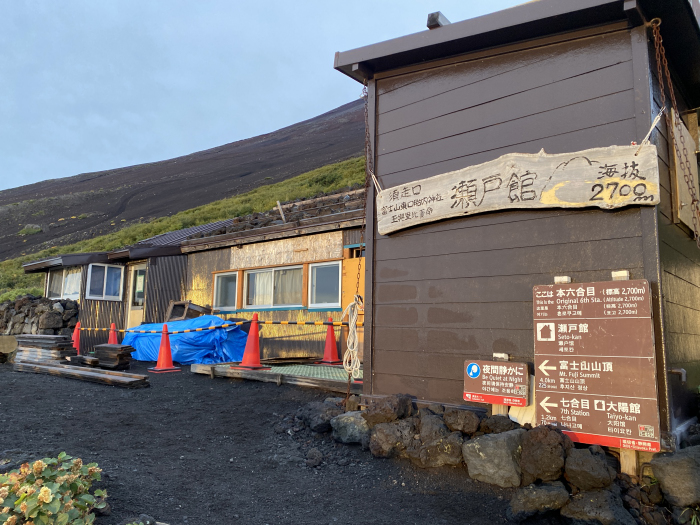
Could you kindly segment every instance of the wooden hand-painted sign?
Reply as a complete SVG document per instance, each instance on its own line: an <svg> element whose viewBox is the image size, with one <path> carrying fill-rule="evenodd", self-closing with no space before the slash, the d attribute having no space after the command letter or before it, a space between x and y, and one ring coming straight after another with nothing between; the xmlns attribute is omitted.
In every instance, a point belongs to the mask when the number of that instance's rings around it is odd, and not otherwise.
<svg viewBox="0 0 700 525"><path fill-rule="evenodd" d="M574 153L550 155L542 151L538 154L509 154L490 162L439 175L381 191L377 197L378 232L386 234L410 227L447 218L501 210L521 208L569 208L596 207L608 209L632 205L655 205L660 202L657 151L654 145L642 146L616 146L592 149Z"/></svg>

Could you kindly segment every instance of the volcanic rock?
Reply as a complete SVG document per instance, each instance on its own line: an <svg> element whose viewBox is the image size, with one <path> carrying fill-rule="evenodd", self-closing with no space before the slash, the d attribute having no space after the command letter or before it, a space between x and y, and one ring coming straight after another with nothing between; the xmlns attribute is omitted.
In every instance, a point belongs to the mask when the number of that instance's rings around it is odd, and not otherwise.
<svg viewBox="0 0 700 525"><path fill-rule="evenodd" d="M470 410L463 410L449 407L444 409L443 420L448 428L453 431L459 431L469 435L474 434L478 430L480 422L479 416L474 412Z"/></svg>
<svg viewBox="0 0 700 525"><path fill-rule="evenodd" d="M414 447L414 436L417 432L418 420L412 417L395 422L377 424L372 428L369 443L370 452L376 457L380 457L385 458L404 455L407 449Z"/></svg>
<svg viewBox="0 0 700 525"><path fill-rule="evenodd" d="M520 486L521 480L520 460L522 435L526 432L523 428L510 431L480 436L464 443L462 449L464 460L467 465L470 477L483 482L497 485L504 488Z"/></svg>
<svg viewBox="0 0 700 525"><path fill-rule="evenodd" d="M507 416L499 415L494 415L482 420L480 424L479 431L485 434L495 434L510 431L519 428L519 424L511 420Z"/></svg>
<svg viewBox="0 0 700 525"><path fill-rule="evenodd" d="M330 422L333 430L332 435L333 439L339 442L347 444L354 443L362 443L370 431L369 427L359 411L347 412L334 417Z"/></svg>
<svg viewBox="0 0 700 525"><path fill-rule="evenodd" d="M62 314L56 311L48 311L41 315L39 319L39 329L58 329L62 328L63 324Z"/></svg>
<svg viewBox="0 0 700 525"><path fill-rule="evenodd" d="M343 413L342 409L336 405L327 403L317 402L311 402L304 406L300 411L299 416L302 420L312 431L321 433L326 432L331 430L331 419Z"/></svg>
<svg viewBox="0 0 700 525"><path fill-rule="evenodd" d="M592 523L606 525L635 525L637 523L630 513L623 507L622 501L619 496L608 490L597 490L593 491L583 491L572 497L570 501L561 510L561 515L577 523Z"/></svg>
<svg viewBox="0 0 700 525"><path fill-rule="evenodd" d="M615 471L607 464L603 451L599 452L593 447L582 449L577 449L573 448L569 450L565 466L566 479L573 485L582 491L586 491L608 487L612 483L616 476Z"/></svg>
<svg viewBox="0 0 700 525"><path fill-rule="evenodd" d="M390 422L405 418L411 415L413 407L412 404L412 399L409 395L403 394L400 394L378 399L371 400L367 409L361 413L371 428L378 424Z"/></svg>
<svg viewBox="0 0 700 525"><path fill-rule="evenodd" d="M559 479L562 474L566 459L566 445L571 446L570 440L563 435L550 427L540 426L526 433L521 440L522 450L520 466L522 471L522 484L526 486L538 480L551 481Z"/></svg>
<svg viewBox="0 0 700 525"><path fill-rule="evenodd" d="M449 430L444 423L442 417L435 415L425 415L420 418L420 437L423 444L431 442L447 436L449 434Z"/></svg>
<svg viewBox="0 0 700 525"><path fill-rule="evenodd" d="M463 458L462 453L463 438L461 432L453 432L447 436L438 438L433 441L422 446L419 451L420 465L427 468L441 467L446 465L455 466L461 464Z"/></svg>
<svg viewBox="0 0 700 525"><path fill-rule="evenodd" d="M656 456L652 459L651 464L654 475L658 481L667 500L674 506L687 507L700 503L700 446L694 446L680 450L674 454Z"/></svg>
<svg viewBox="0 0 700 525"><path fill-rule="evenodd" d="M507 514L509 519L517 521L521 521L537 514L543 514L547 512L559 509L565 505L569 500L569 492L559 480L551 483L546 483L540 486L532 485L519 489L514 495L507 510Z"/></svg>
<svg viewBox="0 0 700 525"><path fill-rule="evenodd" d="M316 448L311 448L307 453L306 458L306 465L310 467L315 467L321 464L323 460L323 454Z"/></svg>

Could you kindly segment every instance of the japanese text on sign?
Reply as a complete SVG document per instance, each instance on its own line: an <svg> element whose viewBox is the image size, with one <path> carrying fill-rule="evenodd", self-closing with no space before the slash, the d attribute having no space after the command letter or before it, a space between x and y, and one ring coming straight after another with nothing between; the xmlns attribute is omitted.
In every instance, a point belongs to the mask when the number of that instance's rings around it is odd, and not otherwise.
<svg viewBox="0 0 700 525"><path fill-rule="evenodd" d="M509 154L490 162L384 190L377 195L377 221L379 233L385 234L419 224L452 217L512 208L597 207L608 209L631 205L654 205L660 203L658 166L655 145L643 146L637 156L638 146L616 146L566 154L550 155L543 152L536 154Z"/></svg>
<svg viewBox="0 0 700 525"><path fill-rule="evenodd" d="M575 441L648 451L659 451L659 419L656 386L656 372L649 286L647 281L635 281L536 286L533 291L533 310L535 334L535 375L537 424L549 424L559 427Z"/></svg>
<svg viewBox="0 0 700 525"><path fill-rule="evenodd" d="M529 377L527 365L523 363L519 363L488 361L465 361L464 388L463 398L467 401L513 406L527 406L529 390Z"/></svg>

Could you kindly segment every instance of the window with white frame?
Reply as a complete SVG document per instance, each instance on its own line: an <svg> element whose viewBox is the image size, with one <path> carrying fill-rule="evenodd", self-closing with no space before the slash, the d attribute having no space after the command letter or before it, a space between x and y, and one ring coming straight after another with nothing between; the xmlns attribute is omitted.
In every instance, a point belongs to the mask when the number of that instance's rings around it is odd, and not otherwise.
<svg viewBox="0 0 700 525"><path fill-rule="evenodd" d="M274 268L255 270L248 270L244 272L244 308L279 307L302 307L303 297L303 267L299 266Z"/></svg>
<svg viewBox="0 0 700 525"><path fill-rule="evenodd" d="M56 269L49 272L47 282L46 297L52 299L70 299L75 300L79 299L81 280L81 271L80 267L69 267L71 268Z"/></svg>
<svg viewBox="0 0 700 525"><path fill-rule="evenodd" d="M89 264L88 273L86 299L120 301L122 298L124 267L122 266L99 264Z"/></svg>
<svg viewBox="0 0 700 525"><path fill-rule="evenodd" d="M236 309L237 295L237 272L232 272L228 273L215 274L214 307L216 309Z"/></svg>
<svg viewBox="0 0 700 525"><path fill-rule="evenodd" d="M309 265L309 308L320 308L341 307L340 293L341 289L341 261L336 262L313 264Z"/></svg>

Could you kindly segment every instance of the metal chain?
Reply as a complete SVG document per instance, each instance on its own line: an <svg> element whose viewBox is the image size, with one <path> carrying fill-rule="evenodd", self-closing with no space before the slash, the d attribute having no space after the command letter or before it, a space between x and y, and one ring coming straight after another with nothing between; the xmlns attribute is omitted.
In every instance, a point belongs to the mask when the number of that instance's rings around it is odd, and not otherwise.
<svg viewBox="0 0 700 525"><path fill-rule="evenodd" d="M661 19L657 18L651 21L656 54L656 60L662 108L666 105L666 98L664 86L664 77L668 86L669 95L676 118L675 131L671 116L667 111L665 115L668 129L672 136L675 153L686 184L691 197L692 217L692 226L696 243L700 250L700 234L698 225L700 214L700 209L695 186L692 176L692 171L684 136L673 85L660 31Z"/></svg>
<svg viewBox="0 0 700 525"><path fill-rule="evenodd" d="M365 243L365 239L367 220L367 196L370 189L369 181L373 170L373 160L369 124L369 104L367 84L367 80L363 82L362 96L364 103L365 143L364 142L365 165L365 181L364 188L363 219L360 236L359 252L356 281L356 291L353 302L348 308L356 303L355 318L360 308L364 308L364 298L360 295L359 291L361 276L363 246ZM345 366L348 359L347 354L344 358L344 368L348 371L347 390L344 404L346 404L350 395L351 382L353 375L357 375L357 371L351 371L351 368L359 368L359 362L354 366ZM348 340L348 346L350 346L351 335ZM352 344L357 345L356 337Z"/></svg>
<svg viewBox="0 0 700 525"><path fill-rule="evenodd" d="M365 237L367 220L366 221L367 209L367 197L370 186L370 174L373 173L373 159L370 135L369 122L369 108L368 95L367 80L363 82L362 96L364 103L365 142L364 144L365 164L365 184L364 203L363 207L364 213L363 215L364 219L362 224L360 242L360 257L362 254L364 241ZM358 265L356 288L356 299L359 295L359 290L361 274L361 256Z"/></svg>

